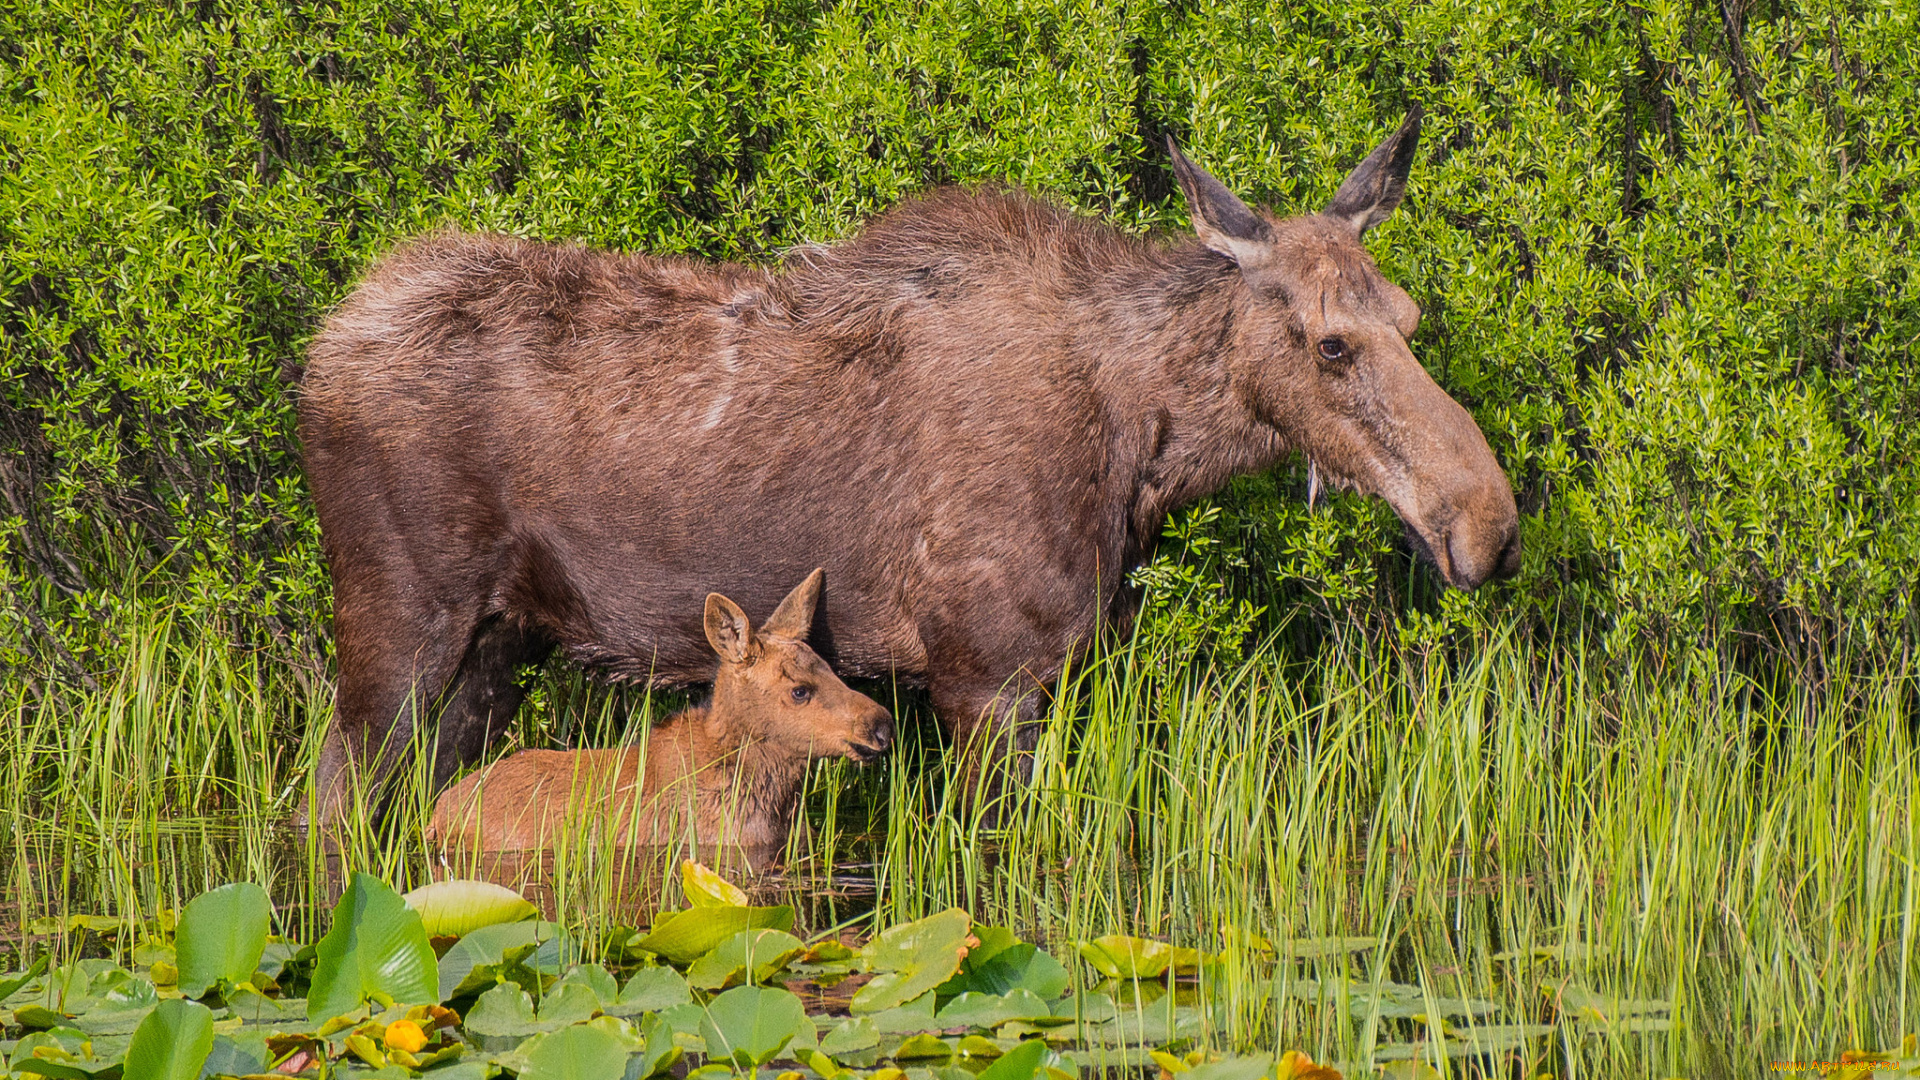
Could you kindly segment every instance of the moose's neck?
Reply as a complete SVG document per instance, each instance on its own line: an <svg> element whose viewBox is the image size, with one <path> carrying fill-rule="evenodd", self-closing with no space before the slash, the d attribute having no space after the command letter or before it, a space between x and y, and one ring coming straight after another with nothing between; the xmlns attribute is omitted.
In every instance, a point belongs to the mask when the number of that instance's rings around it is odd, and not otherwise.
<svg viewBox="0 0 1920 1080"><path fill-rule="evenodd" d="M701 819L726 824L730 838L744 845L767 845L783 843L792 819L800 786L807 772L808 759L789 748L741 731L710 714L700 723L702 750L696 754L704 763L697 785Z"/></svg>
<svg viewBox="0 0 1920 1080"><path fill-rule="evenodd" d="M1261 419L1234 381L1237 307L1246 301L1238 269L1195 243L1185 247L1144 253L1140 262L1116 269L1087 304L1093 332L1084 339L1099 342L1096 368L1101 398L1107 404L1112 474L1130 477L1134 485L1131 521L1135 536L1149 546L1168 512L1220 489L1234 476L1272 466L1290 449L1285 433Z"/></svg>

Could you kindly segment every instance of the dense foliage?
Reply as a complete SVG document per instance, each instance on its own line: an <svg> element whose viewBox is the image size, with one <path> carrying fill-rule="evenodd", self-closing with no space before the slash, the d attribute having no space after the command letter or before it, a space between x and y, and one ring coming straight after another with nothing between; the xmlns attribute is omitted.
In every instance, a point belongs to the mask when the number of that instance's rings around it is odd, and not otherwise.
<svg viewBox="0 0 1920 1080"><path fill-rule="evenodd" d="M844 237L872 212L938 182L1022 184L1132 230L1185 228L1161 142L1171 132L1233 188L1287 213L1318 207L1351 164L1417 101L1429 117L1406 206L1369 239L1382 264L1426 309L1415 351L1480 421L1521 495L1527 553L1522 577L1476 597L1442 596L1411 562L1389 509L1347 496L1309 515L1298 471L1246 480L1191 520L1147 577L1164 624L1186 634L1251 624L1254 604L1320 626L1366 621L1424 641L1464 623L1513 612L1544 629L1603 630L1616 650L1756 643L1816 670L1835 645L1908 633L1920 526L1920 404L1908 348L1920 335L1909 253L1920 196L1920 62L1911 0L1761 5L1194 1L1162 5L1036 0L648 0L551 5L537 0L45 4L5 0L0 23L0 662L101 671L125 606L160 599L235 636L320 657L326 586L292 432L291 394L304 340L372 258L395 239L444 224L720 258L769 259L790 244Z"/></svg>
<svg viewBox="0 0 1920 1080"><path fill-rule="evenodd" d="M750 905L747 893L691 861L681 869L688 908L659 912L649 932L622 927L587 943L511 890L481 881L444 880L400 896L376 877L356 872L345 886L325 937L307 946L270 933L274 909L264 888L244 882L211 889L174 912L51 919L44 939L68 949L57 967L48 951L0 984L0 1076L106 1080L278 1075L486 1080L490 1077L763 1078L773 1066L788 1080L1068 1080L1086 1070L1129 1072L1155 1067L1164 1080L1339 1080L1346 1074L1434 1080L1478 1067L1493 1075L1523 1066L1529 1076L1557 1057L1556 1039L1640 1038L1674 1030L1671 1001L1596 994L1577 974L1591 958L1579 943L1539 954L1561 973L1543 982L1537 1010L1549 1023L1509 1022L1496 1002L1347 974L1382 946L1376 937L1273 941L1243 932L1228 935L1228 952L1258 956L1266 995L1323 1014L1329 1026L1362 1028L1358 1061L1319 1066L1299 1051L1221 1059L1235 997L1221 956L1120 934L1077 943L1071 966L1005 928L977 924L958 907L887 928L853 945L826 933L807 943L793 935L793 908ZM1851 1055L1835 1077L1920 1076L1911 1042L1899 1052ZM132 963L71 954L89 941ZM1523 949L1496 960L1533 960Z"/></svg>

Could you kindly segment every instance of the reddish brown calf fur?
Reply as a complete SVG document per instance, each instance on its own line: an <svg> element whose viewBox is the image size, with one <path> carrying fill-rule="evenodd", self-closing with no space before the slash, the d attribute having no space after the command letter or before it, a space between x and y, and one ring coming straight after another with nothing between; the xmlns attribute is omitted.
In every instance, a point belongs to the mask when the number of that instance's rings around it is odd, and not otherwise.
<svg viewBox="0 0 1920 1080"><path fill-rule="evenodd" d="M322 820L339 815L356 764L383 778L417 721L444 703L436 739L441 782L481 754L521 701L516 671L557 649L613 677L673 684L703 680L710 664L692 611L710 590L769 607L791 580L820 563L832 573L812 641L840 673L924 682L945 725L962 741L979 728L1003 749L1073 651L1131 610L1124 575L1150 555L1167 512L1302 450L1316 476L1387 499L1449 582L1466 589L1518 565L1517 513L1508 482L1471 417L1432 381L1408 348L1420 309L1380 274L1360 238L1399 203L1419 133L1416 113L1354 170L1325 211L1281 221L1251 209L1173 149L1198 241L1154 243L1014 192L943 189L894 208L844 243L797 250L783 267L763 269L446 232L406 244L376 265L312 343L301 401L301 433L334 586L339 695L316 778Z"/></svg>
<svg viewBox="0 0 1920 1080"><path fill-rule="evenodd" d="M704 618L706 637L721 659L709 705L680 712L653 730L644 748L573 751L523 751L461 780L439 797L427 833L444 847L526 852L549 847L572 826L617 843L662 844L694 834L700 841L767 850L785 841L809 761L839 755L865 763L884 753L892 738L892 719L886 708L847 687L806 643L824 572L816 569L756 632L741 609L719 593L707 596Z"/></svg>

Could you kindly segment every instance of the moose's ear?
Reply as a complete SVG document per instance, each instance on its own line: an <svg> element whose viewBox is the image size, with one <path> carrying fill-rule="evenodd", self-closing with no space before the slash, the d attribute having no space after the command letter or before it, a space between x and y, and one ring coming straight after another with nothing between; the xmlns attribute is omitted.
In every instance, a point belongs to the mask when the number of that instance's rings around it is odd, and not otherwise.
<svg viewBox="0 0 1920 1080"><path fill-rule="evenodd" d="M1186 158L1173 138L1168 136L1168 145L1176 178L1186 199L1197 236L1209 249L1232 258L1244 268L1251 268L1260 262L1270 246L1272 235L1267 223L1215 178Z"/></svg>
<svg viewBox="0 0 1920 1080"><path fill-rule="evenodd" d="M1348 176L1321 214L1347 224L1357 236L1386 219L1401 201L1420 133L1422 110L1416 103L1410 110L1397 130L1378 145Z"/></svg>
<svg viewBox="0 0 1920 1080"><path fill-rule="evenodd" d="M784 599L762 627L762 634L798 641L806 641L811 629L824 578L824 568L817 568Z"/></svg>
<svg viewBox="0 0 1920 1080"><path fill-rule="evenodd" d="M718 593L709 593L705 603L704 620L705 632L710 645L725 663L740 664L751 657L756 643L754 633L749 620L742 609L731 600Z"/></svg>

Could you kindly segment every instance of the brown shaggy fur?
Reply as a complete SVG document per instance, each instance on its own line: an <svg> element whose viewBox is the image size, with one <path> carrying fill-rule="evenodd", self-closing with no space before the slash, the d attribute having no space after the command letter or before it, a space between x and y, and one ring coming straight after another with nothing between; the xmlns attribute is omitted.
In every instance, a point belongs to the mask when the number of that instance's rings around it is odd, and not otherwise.
<svg viewBox="0 0 1920 1080"><path fill-rule="evenodd" d="M806 642L823 576L817 569L756 632L740 608L718 593L707 597L704 621L707 638L721 658L709 704L682 711L653 729L644 748L573 751L522 751L465 778L439 796L427 836L446 847L469 847L488 852L545 849L567 830L569 815L616 843L662 844L692 833L700 841L766 851L785 841L809 761L837 755L865 763L884 753L893 736L888 710L846 686Z"/></svg>
<svg viewBox="0 0 1920 1080"><path fill-rule="evenodd" d="M1517 563L1517 516L1508 483L1472 419L1431 380L1407 347L1420 311L1379 273L1359 237L1398 203L1418 130L1413 116L1351 175L1326 212L1281 221L1253 211L1174 150L1200 242L1157 245L1015 192L942 190L896 207L841 244L801 249L773 270L446 232L403 246L377 264L313 342L300 408L302 437L334 585L340 688L317 779L323 820L339 812L356 762L383 776L414 723L442 702L437 761L443 781L502 730L522 697L514 673L555 648L614 677L674 684L705 679L710 664L693 611L711 589L763 606L816 563L833 573L812 640L841 673L920 680L958 739L982 729L1000 746L1011 724L1036 715L1038 693L1103 622L1127 616L1123 575L1150 555L1166 513L1299 448L1328 479L1387 498L1450 582L1469 588Z"/></svg>

